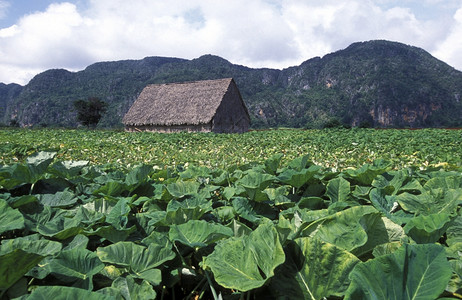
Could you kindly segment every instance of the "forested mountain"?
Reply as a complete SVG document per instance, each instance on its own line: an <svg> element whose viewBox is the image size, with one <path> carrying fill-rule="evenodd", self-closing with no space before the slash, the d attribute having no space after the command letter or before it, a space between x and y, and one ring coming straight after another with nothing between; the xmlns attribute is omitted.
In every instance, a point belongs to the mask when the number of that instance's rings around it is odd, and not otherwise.
<svg viewBox="0 0 462 300"><path fill-rule="evenodd" d="M191 60L160 57L148 57L144 59L96 63L79 72L71 72L60 69L46 71L36 76L24 87L0 84L0 124L18 123L22 126L76 126L76 114L73 110L73 101L97 96L108 103L108 111L99 124L104 127L119 127L123 116L146 84L156 83L177 82L230 77L234 78L249 109L253 128L286 126L316 128L333 122L353 126L398 127L462 127L462 73L433 57L422 49L394 42L384 41L371 41L351 44L348 48L324 56L310 59L300 65L281 70L271 69L255 69L233 64L217 56L207 55Z"/></svg>

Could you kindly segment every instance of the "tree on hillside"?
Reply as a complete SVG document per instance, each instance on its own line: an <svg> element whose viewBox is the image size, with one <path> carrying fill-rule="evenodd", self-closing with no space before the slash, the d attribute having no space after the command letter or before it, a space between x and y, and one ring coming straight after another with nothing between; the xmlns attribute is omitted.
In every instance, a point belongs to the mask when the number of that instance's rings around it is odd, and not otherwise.
<svg viewBox="0 0 462 300"><path fill-rule="evenodd" d="M107 103L96 97L90 97L86 100L76 100L74 103L74 107L77 112L77 120L83 125L89 127L96 127L102 116L106 112L107 108Z"/></svg>

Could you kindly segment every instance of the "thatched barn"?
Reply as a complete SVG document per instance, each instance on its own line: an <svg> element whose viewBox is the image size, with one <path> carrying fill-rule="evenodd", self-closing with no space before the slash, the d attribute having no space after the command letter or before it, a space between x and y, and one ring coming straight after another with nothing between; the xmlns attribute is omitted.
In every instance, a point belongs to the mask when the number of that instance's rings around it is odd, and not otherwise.
<svg viewBox="0 0 462 300"><path fill-rule="evenodd" d="M146 86L122 120L127 131L144 131L167 132L190 131L226 133L242 133L248 130L250 123L249 112L232 77L224 79L164 84L153 84Z"/></svg>

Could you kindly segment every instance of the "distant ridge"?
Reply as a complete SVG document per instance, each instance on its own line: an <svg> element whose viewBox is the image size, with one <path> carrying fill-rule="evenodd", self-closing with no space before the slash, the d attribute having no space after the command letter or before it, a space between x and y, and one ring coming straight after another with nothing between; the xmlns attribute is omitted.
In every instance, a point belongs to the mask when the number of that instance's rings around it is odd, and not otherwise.
<svg viewBox="0 0 462 300"><path fill-rule="evenodd" d="M403 128L438 127L462 127L462 72L433 57L423 49L395 42L377 40L355 43L343 50L307 60L300 65L281 70L262 68L256 69L234 64L218 56L206 55L191 60L162 57L147 57L141 60L128 60L96 63L79 72L71 72L60 69L49 70L37 75L25 86L0 84L0 123L7 124L14 123L24 126L57 126L72 127L77 125L72 105L73 101L93 96L99 97L109 103L108 111L99 125L103 127L120 127L122 118L143 88L148 84L226 78L234 78L248 107L254 128L283 127L319 128L331 124L342 124L346 126L396 127Z"/></svg>

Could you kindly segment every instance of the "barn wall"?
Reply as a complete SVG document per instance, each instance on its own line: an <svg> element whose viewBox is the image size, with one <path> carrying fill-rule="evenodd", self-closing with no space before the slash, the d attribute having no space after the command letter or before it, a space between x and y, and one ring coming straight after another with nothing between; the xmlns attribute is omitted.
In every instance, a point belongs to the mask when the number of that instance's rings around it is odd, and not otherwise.
<svg viewBox="0 0 462 300"><path fill-rule="evenodd" d="M161 126L156 125L144 126L127 126L125 130L131 132L140 131L158 132L162 133L185 132L211 132L212 124L210 123L206 124L194 125L183 125Z"/></svg>
<svg viewBox="0 0 462 300"><path fill-rule="evenodd" d="M250 124L250 120L247 112L241 99L240 93L233 82L229 87L227 92L225 93L224 98L217 110L215 117L214 115L212 131L220 133L240 133L247 132L249 128Z"/></svg>

